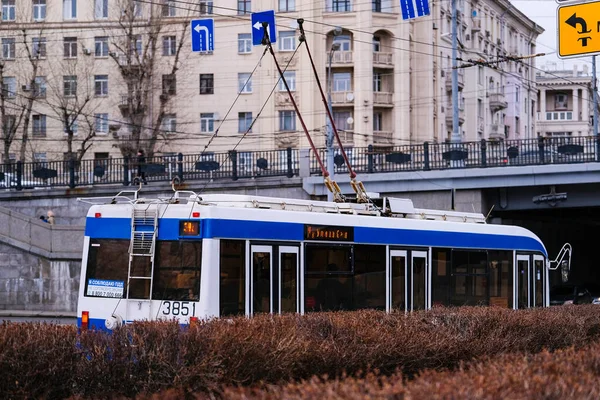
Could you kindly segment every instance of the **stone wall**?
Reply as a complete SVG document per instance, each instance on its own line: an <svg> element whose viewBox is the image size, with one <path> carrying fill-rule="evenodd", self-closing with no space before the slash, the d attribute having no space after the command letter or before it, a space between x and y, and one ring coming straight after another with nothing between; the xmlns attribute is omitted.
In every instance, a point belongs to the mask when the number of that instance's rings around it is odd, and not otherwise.
<svg viewBox="0 0 600 400"><path fill-rule="evenodd" d="M63 226L51 225L29 216L0 207L0 315L75 316L80 272L84 230L83 226Z"/></svg>

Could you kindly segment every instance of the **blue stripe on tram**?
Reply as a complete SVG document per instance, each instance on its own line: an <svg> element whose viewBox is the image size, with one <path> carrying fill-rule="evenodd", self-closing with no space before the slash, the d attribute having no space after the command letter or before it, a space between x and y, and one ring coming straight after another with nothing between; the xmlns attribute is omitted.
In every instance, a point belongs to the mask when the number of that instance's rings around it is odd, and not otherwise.
<svg viewBox="0 0 600 400"><path fill-rule="evenodd" d="M539 241L531 237L484 233L460 232L452 232L429 230L400 229L365 227L354 227L354 242L369 244L436 247L471 248L488 249L512 249L530 251L537 251L547 256L545 249ZM304 223L255 221L213 219L201 219L201 234L197 239L206 238L256 239L269 240L298 241L304 240ZM93 238L118 239L130 239L131 231L131 220L127 218L97 218L87 217L86 236ZM179 219L159 219L158 240L179 240ZM193 236L184 238L194 240Z"/></svg>

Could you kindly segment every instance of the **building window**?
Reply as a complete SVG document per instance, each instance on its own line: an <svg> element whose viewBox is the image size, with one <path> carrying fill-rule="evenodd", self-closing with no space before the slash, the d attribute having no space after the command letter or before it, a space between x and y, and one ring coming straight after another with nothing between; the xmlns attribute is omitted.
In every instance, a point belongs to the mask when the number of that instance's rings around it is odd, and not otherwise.
<svg viewBox="0 0 600 400"><path fill-rule="evenodd" d="M15 0L2 0L2 21L15 21L16 17L16 15Z"/></svg>
<svg viewBox="0 0 600 400"><path fill-rule="evenodd" d="M140 57L143 53L142 36L140 35L135 35L131 37L130 46L130 50L132 54L138 57Z"/></svg>
<svg viewBox="0 0 600 400"><path fill-rule="evenodd" d="M286 110L284 111L279 111L279 131L296 131L296 115L295 111Z"/></svg>
<svg viewBox="0 0 600 400"><path fill-rule="evenodd" d="M199 6L199 12L201 15L212 14L213 12L213 1L200 1Z"/></svg>
<svg viewBox="0 0 600 400"><path fill-rule="evenodd" d="M162 121L162 131L165 133L170 134L175 133L177 129L176 114L165 114Z"/></svg>
<svg viewBox="0 0 600 400"><path fill-rule="evenodd" d="M200 116L200 132L203 133L210 133L214 132L214 113L201 113Z"/></svg>
<svg viewBox="0 0 600 400"><path fill-rule="evenodd" d="M214 94L214 75L212 74L200 74L200 94Z"/></svg>
<svg viewBox="0 0 600 400"><path fill-rule="evenodd" d="M252 83L251 74L249 73L238 73L238 92L241 93L252 93Z"/></svg>
<svg viewBox="0 0 600 400"><path fill-rule="evenodd" d="M142 5L140 1L141 0L133 0L133 6L132 4L133 10L133 16L137 18L142 16Z"/></svg>
<svg viewBox="0 0 600 400"><path fill-rule="evenodd" d="M4 60L14 60L16 56L16 51L15 38L2 38L2 56Z"/></svg>
<svg viewBox="0 0 600 400"><path fill-rule="evenodd" d="M348 111L334 111L333 114L333 118L335 125L339 130L344 131L350 131L350 125L349 121L352 116L352 112Z"/></svg>
<svg viewBox="0 0 600 400"><path fill-rule="evenodd" d="M32 41L32 56L34 57L41 58L45 58L46 56L46 38L33 38Z"/></svg>
<svg viewBox="0 0 600 400"><path fill-rule="evenodd" d="M108 17L108 0L95 0L95 4L94 13L95 19L107 19Z"/></svg>
<svg viewBox="0 0 600 400"><path fill-rule="evenodd" d="M250 54L252 51L252 39L251 34L243 33L245 34L238 34L238 53L241 54Z"/></svg>
<svg viewBox="0 0 600 400"><path fill-rule="evenodd" d="M251 126L253 118L252 117L252 113L250 112L242 112L238 113L238 132L241 133L251 132Z"/></svg>
<svg viewBox="0 0 600 400"><path fill-rule="evenodd" d="M382 0L372 0L372 11L375 12L382 12Z"/></svg>
<svg viewBox="0 0 600 400"><path fill-rule="evenodd" d="M163 94L172 95L176 95L176 75L174 74L167 74L162 76L162 92Z"/></svg>
<svg viewBox="0 0 600 400"><path fill-rule="evenodd" d="M279 51L294 51L296 46L296 42L295 31L280 31L278 39L279 43Z"/></svg>
<svg viewBox="0 0 600 400"><path fill-rule="evenodd" d="M296 77L296 71L285 71L283 75L289 87L290 91L295 91L296 89L295 85ZM282 79L279 80L278 90L281 91L287 91L285 87L284 83Z"/></svg>
<svg viewBox="0 0 600 400"><path fill-rule="evenodd" d="M176 53L176 36L167 36L163 37L163 56L174 56Z"/></svg>
<svg viewBox="0 0 600 400"><path fill-rule="evenodd" d="M77 0L63 0L63 17L65 20L69 20L76 19L77 17Z"/></svg>
<svg viewBox="0 0 600 400"><path fill-rule="evenodd" d="M484 71L482 66L478 66L478 83L479 85L483 85L484 83Z"/></svg>
<svg viewBox="0 0 600 400"><path fill-rule="evenodd" d="M39 77L35 77L35 82L33 90L33 93L34 97L41 98L45 98L47 89L46 84L46 77L42 76L37 76Z"/></svg>
<svg viewBox="0 0 600 400"><path fill-rule="evenodd" d="M348 35L338 35L340 36L335 36L333 39L333 43L339 44L339 51L351 51L351 37Z"/></svg>
<svg viewBox="0 0 600 400"><path fill-rule="evenodd" d="M562 93L559 93L555 94L555 109L566 109L568 103L567 99L567 95Z"/></svg>
<svg viewBox="0 0 600 400"><path fill-rule="evenodd" d="M374 72L373 75L373 91L376 92L382 92L382 74L378 72Z"/></svg>
<svg viewBox="0 0 600 400"><path fill-rule="evenodd" d="M99 134L106 134L109 132L109 128L108 113L96 113L98 114L94 114L94 124L95 132Z"/></svg>
<svg viewBox="0 0 600 400"><path fill-rule="evenodd" d="M32 135L35 137L45 137L46 135L46 115L40 114L34 114L32 117Z"/></svg>
<svg viewBox="0 0 600 400"><path fill-rule="evenodd" d="M64 128L64 133L67 134L69 133L69 129L75 136L77 133L78 129L77 116L74 114L72 114L67 117L67 121L65 121Z"/></svg>
<svg viewBox="0 0 600 400"><path fill-rule="evenodd" d="M176 10L175 1L171 0L163 0L162 9L162 16L165 17L172 17L176 16Z"/></svg>
<svg viewBox="0 0 600 400"><path fill-rule="evenodd" d="M16 116L14 115L5 115L3 121L2 131L5 136L9 136L13 134L13 133L16 129Z"/></svg>
<svg viewBox="0 0 600 400"><path fill-rule="evenodd" d="M352 80L351 73L347 72L342 73L333 73L333 92L348 92L352 91Z"/></svg>
<svg viewBox="0 0 600 400"><path fill-rule="evenodd" d="M279 11L282 12L291 12L295 11L295 0L279 0Z"/></svg>
<svg viewBox="0 0 600 400"><path fill-rule="evenodd" d="M39 164L37 165L39 166L46 166L47 164L47 156L46 152L41 152L37 153L33 153L33 161Z"/></svg>
<svg viewBox="0 0 600 400"><path fill-rule="evenodd" d="M45 20L46 16L46 0L32 0L33 2L33 20L36 21L41 21Z"/></svg>
<svg viewBox="0 0 600 400"><path fill-rule="evenodd" d="M95 37L95 57L108 57L109 53L108 37Z"/></svg>
<svg viewBox="0 0 600 400"><path fill-rule="evenodd" d="M383 131L383 113L381 112L374 112L373 115L373 131L377 132L382 131Z"/></svg>
<svg viewBox="0 0 600 400"><path fill-rule="evenodd" d="M77 56L77 38L75 37L65 37L63 42L64 52L64 57L67 58L76 58Z"/></svg>
<svg viewBox="0 0 600 400"><path fill-rule="evenodd" d="M95 75L95 96L107 96L108 94L108 75Z"/></svg>
<svg viewBox="0 0 600 400"><path fill-rule="evenodd" d="M238 0L237 5L238 16L239 15L250 14L251 12L251 1L249 0Z"/></svg>
<svg viewBox="0 0 600 400"><path fill-rule="evenodd" d="M75 96L77 92L77 76L73 75L69 75L67 76L63 76L63 95L67 97L71 96Z"/></svg>
<svg viewBox="0 0 600 400"><path fill-rule="evenodd" d="M326 9L327 11L340 12L347 12L352 11L351 8L351 1L349 0L327 0Z"/></svg>
<svg viewBox="0 0 600 400"><path fill-rule="evenodd" d="M373 39L373 51L376 52L380 52L381 50L381 38L378 36L374 36Z"/></svg>
<svg viewBox="0 0 600 400"><path fill-rule="evenodd" d="M7 98L14 98L16 95L16 84L17 82L16 77L3 77L2 86L2 95Z"/></svg>

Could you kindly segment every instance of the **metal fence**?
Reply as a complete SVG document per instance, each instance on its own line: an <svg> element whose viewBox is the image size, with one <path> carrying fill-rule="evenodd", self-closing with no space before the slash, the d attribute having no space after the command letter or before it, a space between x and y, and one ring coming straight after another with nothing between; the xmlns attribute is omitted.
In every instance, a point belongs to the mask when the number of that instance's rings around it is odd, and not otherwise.
<svg viewBox="0 0 600 400"><path fill-rule="evenodd" d="M71 187L107 184L132 184L141 170L148 182L168 182L177 177L180 181L199 180L258 178L268 176L284 176L291 177L299 174L299 150L289 148L284 150L212 153L149 157L143 165L138 165L136 157L74 161L18 162L0 165L0 188L13 189L44 187ZM345 149L355 173L375 173L472 168L503 167L548 164L582 163L600 161L600 140L595 137L574 137L570 138L546 138L522 140L486 141L455 143L427 143L401 146L349 148ZM334 169L336 174L345 174L347 169L339 150L334 149ZM316 158L312 152L309 159L310 174L315 175L321 174ZM324 162L327 155L326 149L318 149L320 155Z"/></svg>

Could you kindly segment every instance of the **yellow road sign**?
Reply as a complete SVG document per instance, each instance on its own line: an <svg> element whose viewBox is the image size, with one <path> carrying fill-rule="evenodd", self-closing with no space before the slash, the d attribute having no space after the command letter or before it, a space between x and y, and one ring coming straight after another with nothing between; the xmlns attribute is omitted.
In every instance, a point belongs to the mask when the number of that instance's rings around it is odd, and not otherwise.
<svg viewBox="0 0 600 400"><path fill-rule="evenodd" d="M587 55L600 54L600 1L576 4L559 6L557 10L558 54L559 58L567 58Z"/></svg>

